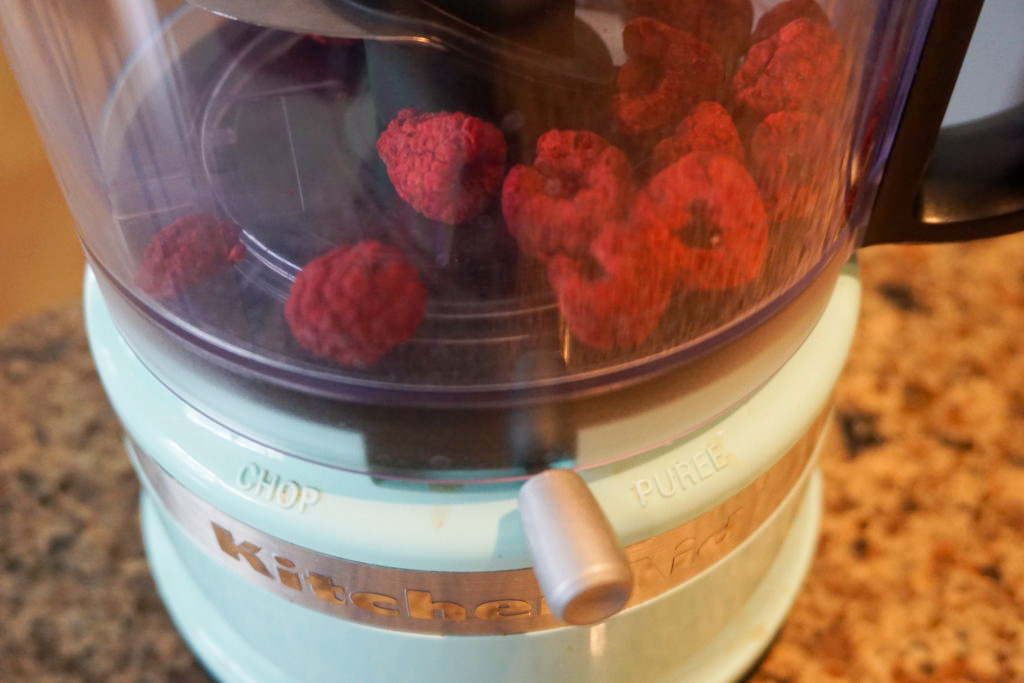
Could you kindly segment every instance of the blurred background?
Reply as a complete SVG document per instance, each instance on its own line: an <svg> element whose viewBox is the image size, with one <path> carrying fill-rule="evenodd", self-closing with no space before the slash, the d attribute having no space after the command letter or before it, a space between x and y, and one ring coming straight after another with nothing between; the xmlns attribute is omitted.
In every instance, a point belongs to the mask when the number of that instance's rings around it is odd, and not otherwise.
<svg viewBox="0 0 1024 683"><path fill-rule="evenodd" d="M84 258L74 232L72 219L51 168L33 121L21 97L7 61L0 51L0 210L3 229L0 234L0 325L79 295L83 275Z"/></svg>

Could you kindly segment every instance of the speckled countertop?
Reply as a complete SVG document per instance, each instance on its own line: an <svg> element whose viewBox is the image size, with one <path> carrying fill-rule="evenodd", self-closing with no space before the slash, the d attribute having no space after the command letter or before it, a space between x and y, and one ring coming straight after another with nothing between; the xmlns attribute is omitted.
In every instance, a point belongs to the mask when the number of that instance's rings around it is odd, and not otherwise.
<svg viewBox="0 0 1024 683"><path fill-rule="evenodd" d="M862 255L865 296L860 332L838 392L838 422L823 462L827 480L826 512L818 555L807 584L776 645L753 678L757 681L1024 681L1024 235L968 245L872 248ZM90 362L77 307L71 306L26 320L0 333L0 669L0 681L81 680L206 680L204 675L174 631L156 595L143 556L137 520L137 485L120 445L118 428Z"/></svg>

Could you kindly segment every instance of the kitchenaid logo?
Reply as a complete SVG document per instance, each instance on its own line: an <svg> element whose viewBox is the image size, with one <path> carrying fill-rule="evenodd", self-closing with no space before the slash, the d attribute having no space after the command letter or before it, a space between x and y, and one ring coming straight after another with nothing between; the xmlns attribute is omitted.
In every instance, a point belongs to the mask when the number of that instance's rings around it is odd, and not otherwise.
<svg viewBox="0 0 1024 683"><path fill-rule="evenodd" d="M550 612L531 568L486 572L426 572L368 565L318 553L265 534L227 515L185 488L143 451L132 449L141 473L166 511L204 551L242 578L293 602L342 619L411 632L460 635L510 634L544 630L564 625ZM805 437L756 480L721 504L676 527L630 545L625 549L635 581L629 606L642 604L684 583L723 558L745 540L773 513L806 473L821 432L820 420ZM699 453L670 467L666 476L674 477L676 492L704 480L732 464L733 457L716 441ZM250 467L240 478L240 485L265 495L270 488L280 495L272 474ZM651 478L639 480L634 488L641 507L673 490ZM277 504L313 507L320 496L287 488Z"/></svg>
<svg viewBox="0 0 1024 683"><path fill-rule="evenodd" d="M683 527L657 537L652 541L642 542L627 549L636 589L633 597L652 597L692 576L694 572L719 560L749 532L749 520L743 507L737 508L713 521L709 518L708 523L702 525L701 532L694 535L679 532Z"/></svg>
<svg viewBox="0 0 1024 683"><path fill-rule="evenodd" d="M654 500L671 498L709 479L727 467L733 459L732 455L725 450L720 440L716 439L703 450L687 458L676 460L662 472L656 473L650 477L638 479L630 488L641 508L645 508Z"/></svg>
<svg viewBox="0 0 1024 683"><path fill-rule="evenodd" d="M336 583L336 578L310 570L302 571L292 559L279 555L272 555L273 567L269 566L261 547L249 541L236 539L233 533L214 522L210 522L218 546L223 553L234 560L246 563L251 570L298 593L304 593L307 586L313 596L332 612L338 608L355 610L380 617L404 617L412 620L462 622L474 618L491 622L522 619L536 615L552 615L543 597L533 601L509 598L478 601L469 606L450 600L439 600L428 590L404 589L399 595L397 591L368 590L362 587L358 590Z"/></svg>
<svg viewBox="0 0 1024 683"><path fill-rule="evenodd" d="M560 626L542 595L530 569L473 574L430 573L366 566L321 556L321 560L338 562L337 575L302 567L292 558L266 551L260 546L211 520L211 526L217 547L239 572L255 578L254 573L270 581L276 591L295 601L347 619L428 632L510 633ZM719 559L745 535L743 507L700 524L698 528L680 528L629 547L627 553L634 576L634 589L631 604L638 604L663 593ZM485 593L504 589L519 596L491 599ZM441 588L406 587L424 580ZM338 579L344 575L356 585Z"/></svg>

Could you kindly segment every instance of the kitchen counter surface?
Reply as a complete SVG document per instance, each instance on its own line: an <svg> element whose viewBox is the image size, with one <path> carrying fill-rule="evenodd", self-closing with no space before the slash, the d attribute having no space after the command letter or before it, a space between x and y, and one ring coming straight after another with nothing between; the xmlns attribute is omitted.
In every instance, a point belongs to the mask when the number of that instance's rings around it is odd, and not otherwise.
<svg viewBox="0 0 1024 683"><path fill-rule="evenodd" d="M860 332L837 394L838 416L823 464L827 480L826 511L818 555L805 588L775 646L754 676L754 681L1024 681L1024 353L1024 235L961 246L875 247L862 255L865 296ZM173 629L155 593L143 555L137 519L137 484L121 448L117 424L92 367L76 305L27 319L0 334L0 681L207 680Z"/></svg>

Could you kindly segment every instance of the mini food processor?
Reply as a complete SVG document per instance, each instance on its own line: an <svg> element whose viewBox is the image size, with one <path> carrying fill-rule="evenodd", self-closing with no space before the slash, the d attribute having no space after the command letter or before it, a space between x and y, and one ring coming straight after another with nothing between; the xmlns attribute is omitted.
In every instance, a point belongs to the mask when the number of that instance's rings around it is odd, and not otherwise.
<svg viewBox="0 0 1024 683"><path fill-rule="evenodd" d="M829 418L830 395L855 330L859 293L854 248L876 242L976 238L1017 228L1024 210L1021 109L939 133L940 121L981 2L800 0L286 0L0 0L2 33L76 217L89 262L84 306L92 349L144 489L141 506L147 553L159 590L177 626L210 672L225 681L733 680L750 668L780 626L812 557L822 504L816 456Z"/></svg>

